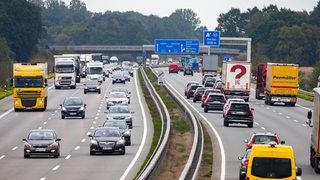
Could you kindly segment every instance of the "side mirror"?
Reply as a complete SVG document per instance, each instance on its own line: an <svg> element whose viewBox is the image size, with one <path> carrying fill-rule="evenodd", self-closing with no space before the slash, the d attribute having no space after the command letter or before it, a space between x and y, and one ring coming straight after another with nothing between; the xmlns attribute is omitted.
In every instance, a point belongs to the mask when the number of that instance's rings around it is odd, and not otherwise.
<svg viewBox="0 0 320 180"><path fill-rule="evenodd" d="M91 134L92 133L88 134L88 137L92 138L94 136Z"/></svg>
<svg viewBox="0 0 320 180"><path fill-rule="evenodd" d="M283 140L279 143L281 144L285 144L285 141Z"/></svg>
<svg viewBox="0 0 320 180"><path fill-rule="evenodd" d="M245 138L244 143L248 143L248 140L246 139Z"/></svg>
<svg viewBox="0 0 320 180"><path fill-rule="evenodd" d="M56 141L61 141L61 138L57 138Z"/></svg>
<svg viewBox="0 0 320 180"><path fill-rule="evenodd" d="M254 108L251 108L252 111L254 111Z"/></svg>
<svg viewBox="0 0 320 180"><path fill-rule="evenodd" d="M297 169L296 167L296 176L301 176L302 174L302 169L298 167Z"/></svg>

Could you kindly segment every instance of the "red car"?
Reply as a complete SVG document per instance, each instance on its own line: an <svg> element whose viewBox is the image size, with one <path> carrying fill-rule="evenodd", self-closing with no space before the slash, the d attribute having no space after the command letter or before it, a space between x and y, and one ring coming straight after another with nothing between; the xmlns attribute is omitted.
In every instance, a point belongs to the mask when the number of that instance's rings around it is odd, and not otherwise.
<svg viewBox="0 0 320 180"><path fill-rule="evenodd" d="M274 133L255 133L251 136L250 140L244 140L245 143L247 143L247 149L251 149L254 144L267 144L271 142L275 142L277 144L285 144L285 141L280 141L279 137Z"/></svg>
<svg viewBox="0 0 320 180"><path fill-rule="evenodd" d="M221 90L217 89L213 89L209 88L211 89L206 89L203 94L201 100L201 107L204 107L204 102L207 97L207 96L210 92L214 92L221 93Z"/></svg>
<svg viewBox="0 0 320 180"><path fill-rule="evenodd" d="M172 73L178 73L179 72L179 68L177 64L170 64L169 67L169 74Z"/></svg>

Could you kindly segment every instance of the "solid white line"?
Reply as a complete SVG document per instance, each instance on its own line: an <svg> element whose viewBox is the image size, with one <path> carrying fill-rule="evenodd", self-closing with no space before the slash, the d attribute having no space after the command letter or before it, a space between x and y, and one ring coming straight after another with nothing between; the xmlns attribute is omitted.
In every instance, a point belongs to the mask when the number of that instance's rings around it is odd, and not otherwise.
<svg viewBox="0 0 320 180"><path fill-rule="evenodd" d="M12 147L12 151L16 150L18 147L16 145L13 149Z"/></svg>
<svg viewBox="0 0 320 180"><path fill-rule="evenodd" d="M79 150L80 148L80 146L76 146L75 149L75 150Z"/></svg>
<svg viewBox="0 0 320 180"><path fill-rule="evenodd" d="M15 109L13 108L11 108L11 109L7 111L0 116L0 120L1 119L7 115Z"/></svg>
<svg viewBox="0 0 320 180"><path fill-rule="evenodd" d="M41 178L39 179L41 180L45 180L47 178L43 177Z"/></svg>
<svg viewBox="0 0 320 180"><path fill-rule="evenodd" d="M139 102L140 105L143 118L143 135L141 143L137 152L134 158L131 162L128 167L124 173L121 177L120 180L124 180L138 159L138 158L142 152L142 150L145 145L147 133L147 121L145 111L143 105L141 101L141 96L138 87L138 82L137 84L138 78L137 71L134 72L136 72L134 76L136 77L135 80L135 82L136 90Z"/></svg>

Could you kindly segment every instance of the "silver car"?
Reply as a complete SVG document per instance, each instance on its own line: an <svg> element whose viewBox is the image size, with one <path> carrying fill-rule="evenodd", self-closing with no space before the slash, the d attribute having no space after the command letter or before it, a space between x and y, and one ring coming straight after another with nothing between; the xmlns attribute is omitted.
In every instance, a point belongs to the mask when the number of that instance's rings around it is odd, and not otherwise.
<svg viewBox="0 0 320 180"><path fill-rule="evenodd" d="M109 120L125 120L129 127L131 129L133 125L132 120L132 114L135 112L131 112L128 106L126 105L115 105L117 106L112 106L105 112L106 114L106 119Z"/></svg>
<svg viewBox="0 0 320 180"><path fill-rule="evenodd" d="M106 97L106 109L108 109L112 106L117 105L127 105L129 104L129 100L127 96L124 92L110 92L109 96Z"/></svg>

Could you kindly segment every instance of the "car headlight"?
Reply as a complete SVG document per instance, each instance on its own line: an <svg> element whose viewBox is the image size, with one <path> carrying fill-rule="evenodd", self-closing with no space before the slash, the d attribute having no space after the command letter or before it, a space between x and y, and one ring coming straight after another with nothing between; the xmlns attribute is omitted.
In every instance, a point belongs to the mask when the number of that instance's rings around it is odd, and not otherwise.
<svg viewBox="0 0 320 180"><path fill-rule="evenodd" d="M81 106L79 110L82 111L84 110L84 106L82 106L82 108Z"/></svg>
<svg viewBox="0 0 320 180"><path fill-rule="evenodd" d="M122 134L125 136L131 136L131 132L130 131L126 131Z"/></svg>
<svg viewBox="0 0 320 180"><path fill-rule="evenodd" d="M98 86L97 89L100 89L100 86Z"/></svg>
<svg viewBox="0 0 320 180"><path fill-rule="evenodd" d="M89 88L85 86L84 89L88 89Z"/></svg>
<svg viewBox="0 0 320 180"><path fill-rule="evenodd" d="M66 108L64 107L61 108L63 109L61 110L66 111Z"/></svg>
<svg viewBox="0 0 320 180"><path fill-rule="evenodd" d="M127 117L124 118L126 119L131 119L132 117L131 116L127 116Z"/></svg>
<svg viewBox="0 0 320 180"><path fill-rule="evenodd" d="M47 147L51 148L56 147L58 144L55 142L51 144Z"/></svg>
<svg viewBox="0 0 320 180"><path fill-rule="evenodd" d="M90 143L92 145L98 145L98 142L95 140L91 140Z"/></svg>
<svg viewBox="0 0 320 180"><path fill-rule="evenodd" d="M25 142L24 146L30 148L32 147L32 145L26 142Z"/></svg>
<svg viewBox="0 0 320 180"><path fill-rule="evenodd" d="M117 145L124 145L125 144L125 140L121 139L117 141Z"/></svg>

